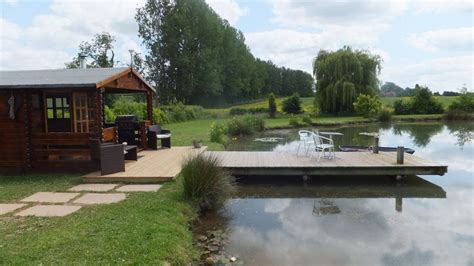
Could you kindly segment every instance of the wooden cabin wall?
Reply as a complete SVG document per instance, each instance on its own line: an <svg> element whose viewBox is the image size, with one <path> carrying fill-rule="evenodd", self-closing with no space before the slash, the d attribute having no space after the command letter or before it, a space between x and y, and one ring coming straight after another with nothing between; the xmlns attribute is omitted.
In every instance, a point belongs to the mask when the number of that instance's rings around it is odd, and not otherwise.
<svg viewBox="0 0 474 266"><path fill-rule="evenodd" d="M6 172L23 170L25 166L26 156L26 151L25 116L25 95L20 91L13 92L13 96L15 97L16 101L15 107L16 111L14 120L9 118L9 106L8 101L12 94L12 91L0 91L0 168L0 172Z"/></svg>

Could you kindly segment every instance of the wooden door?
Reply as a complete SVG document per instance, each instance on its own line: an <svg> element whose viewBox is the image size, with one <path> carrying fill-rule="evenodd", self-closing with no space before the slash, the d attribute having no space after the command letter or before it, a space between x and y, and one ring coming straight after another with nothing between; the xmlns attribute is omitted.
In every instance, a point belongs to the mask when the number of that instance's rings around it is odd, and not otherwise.
<svg viewBox="0 0 474 266"><path fill-rule="evenodd" d="M80 93L76 92L73 94L74 104L74 128L75 132L81 133L85 132L83 133L89 132L90 124L89 113L87 93L80 92Z"/></svg>

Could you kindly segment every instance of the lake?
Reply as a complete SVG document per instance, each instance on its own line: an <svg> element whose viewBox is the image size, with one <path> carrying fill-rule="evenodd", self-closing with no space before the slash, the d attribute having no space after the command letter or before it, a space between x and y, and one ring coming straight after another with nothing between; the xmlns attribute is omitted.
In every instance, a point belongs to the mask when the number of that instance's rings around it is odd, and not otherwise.
<svg viewBox="0 0 474 266"><path fill-rule="evenodd" d="M280 177L242 178L238 180L239 190L235 198L229 200L221 211L202 218L196 230L198 235L210 230L223 230L226 239L220 253L224 256L235 256L239 264L251 265L474 265L474 192L473 188L474 166L474 123L443 123L376 125L355 126L330 129L343 133L342 137L334 137L336 144L353 144L366 145L372 143L368 137L359 135L360 132L377 131L381 133L380 146L403 146L415 149L415 155L448 165L448 173L443 176L410 176L398 182L389 177L314 177L304 183L300 177ZM295 152L298 144L296 130L266 131L263 135L235 141L228 150L269 150ZM278 143L263 143L252 141L257 137L283 137Z"/></svg>

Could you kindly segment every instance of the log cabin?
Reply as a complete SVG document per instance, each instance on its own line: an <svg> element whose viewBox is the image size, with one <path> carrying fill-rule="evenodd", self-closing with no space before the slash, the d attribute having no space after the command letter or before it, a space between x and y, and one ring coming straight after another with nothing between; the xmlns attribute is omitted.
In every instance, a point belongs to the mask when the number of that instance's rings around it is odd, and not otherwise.
<svg viewBox="0 0 474 266"><path fill-rule="evenodd" d="M131 68L92 68L18 71L0 71L0 172L27 172L37 170L54 171L93 170L94 165L91 159L90 139L104 142L116 139L116 128L112 125L106 124L104 112L104 98L107 93L142 93L146 95L147 103L146 119L143 123L149 125L153 120L153 102L155 91L153 87L143 79L141 75ZM146 136L146 132L142 132L141 136Z"/></svg>

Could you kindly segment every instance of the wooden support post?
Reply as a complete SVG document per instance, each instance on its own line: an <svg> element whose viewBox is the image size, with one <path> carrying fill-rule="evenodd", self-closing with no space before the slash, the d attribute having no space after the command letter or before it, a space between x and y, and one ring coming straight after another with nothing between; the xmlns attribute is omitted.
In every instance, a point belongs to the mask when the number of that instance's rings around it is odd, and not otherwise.
<svg viewBox="0 0 474 266"><path fill-rule="evenodd" d="M154 108L153 99L153 93L151 92L147 92L147 120L149 120L151 124L154 124L153 113L153 106Z"/></svg>
<svg viewBox="0 0 474 266"><path fill-rule="evenodd" d="M404 164L404 150L405 150L403 146L398 146L397 149L397 164Z"/></svg>
<svg viewBox="0 0 474 266"><path fill-rule="evenodd" d="M24 91L22 95L23 97L23 113L24 125L25 147L25 153L24 157L25 163L25 170L27 170L31 168L31 160L32 156L31 143L31 112L32 114L31 105L31 94L25 91Z"/></svg>
<svg viewBox="0 0 474 266"><path fill-rule="evenodd" d="M104 118L103 99L104 88L99 88L96 93L96 117L97 125L96 129L97 137L101 140L99 141L103 142L104 136L103 137Z"/></svg>
<svg viewBox="0 0 474 266"><path fill-rule="evenodd" d="M374 138L373 153L376 154L380 153L379 152L379 137L377 136L375 137Z"/></svg>

